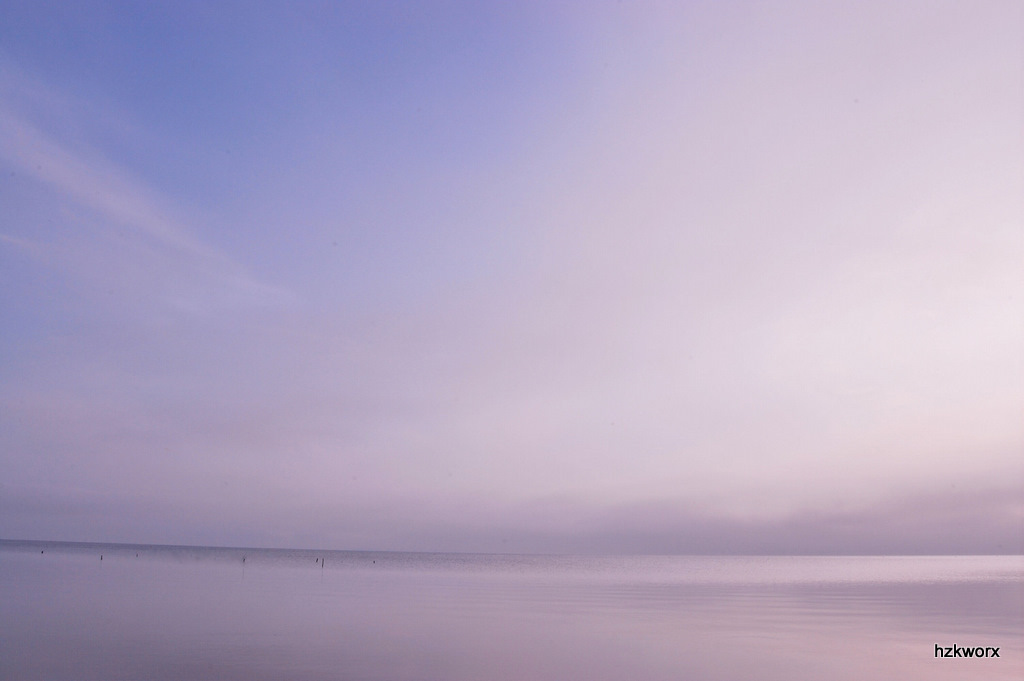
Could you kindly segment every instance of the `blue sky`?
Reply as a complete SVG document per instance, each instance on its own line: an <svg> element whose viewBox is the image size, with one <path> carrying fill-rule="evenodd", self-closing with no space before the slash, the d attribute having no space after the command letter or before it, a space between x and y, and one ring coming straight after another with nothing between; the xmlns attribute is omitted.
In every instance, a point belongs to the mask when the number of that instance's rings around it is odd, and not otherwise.
<svg viewBox="0 0 1024 681"><path fill-rule="evenodd" d="M3 3L0 9L0 537L391 549L570 551L1019 552L1024 508L1024 375L1021 9L1016 3L246 3Z"/></svg>

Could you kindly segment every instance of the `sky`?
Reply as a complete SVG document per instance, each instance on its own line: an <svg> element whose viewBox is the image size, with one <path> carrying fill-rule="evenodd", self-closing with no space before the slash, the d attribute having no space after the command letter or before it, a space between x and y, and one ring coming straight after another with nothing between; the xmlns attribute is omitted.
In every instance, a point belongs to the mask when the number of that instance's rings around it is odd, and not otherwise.
<svg viewBox="0 0 1024 681"><path fill-rule="evenodd" d="M1024 8L1017 2L356 2L76 3L0 0L0 538L386 550L691 553L1024 553Z"/></svg>

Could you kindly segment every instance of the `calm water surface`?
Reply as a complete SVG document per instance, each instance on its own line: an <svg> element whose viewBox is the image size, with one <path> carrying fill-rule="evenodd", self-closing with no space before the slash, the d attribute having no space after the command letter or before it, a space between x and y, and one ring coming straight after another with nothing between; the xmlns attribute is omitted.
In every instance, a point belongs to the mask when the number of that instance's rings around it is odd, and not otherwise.
<svg viewBox="0 0 1024 681"><path fill-rule="evenodd" d="M703 680L1023 679L1024 666L1024 557L589 557L290 551L19 542L1 541L0 546L0 679L149 679L588 680L688 679ZM998 659L935 659L934 645L1000 647Z"/></svg>

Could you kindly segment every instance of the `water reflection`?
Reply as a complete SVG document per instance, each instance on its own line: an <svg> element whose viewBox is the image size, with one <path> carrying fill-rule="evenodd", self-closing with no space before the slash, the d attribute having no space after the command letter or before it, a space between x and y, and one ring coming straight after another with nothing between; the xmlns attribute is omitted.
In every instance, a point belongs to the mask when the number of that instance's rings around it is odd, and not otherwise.
<svg viewBox="0 0 1024 681"><path fill-rule="evenodd" d="M861 679L865 678L1018 679L1024 677L1022 582L1024 563L1020 557L811 558L799 557L564 557L395 554L3 543L0 555L0 678L65 679L596 679ZM934 659L934 644L1000 646L1000 659Z"/></svg>

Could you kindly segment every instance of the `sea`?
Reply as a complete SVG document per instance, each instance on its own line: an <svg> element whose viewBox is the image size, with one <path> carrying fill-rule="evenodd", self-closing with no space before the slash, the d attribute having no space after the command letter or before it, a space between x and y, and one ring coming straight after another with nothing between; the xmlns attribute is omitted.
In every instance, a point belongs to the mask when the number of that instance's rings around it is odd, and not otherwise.
<svg viewBox="0 0 1024 681"><path fill-rule="evenodd" d="M1019 680L1024 678L1024 556L604 556L419 553L196 547L0 540L0 678L40 681L246 679L435 681L604 681L683 680L710 681Z"/></svg>

